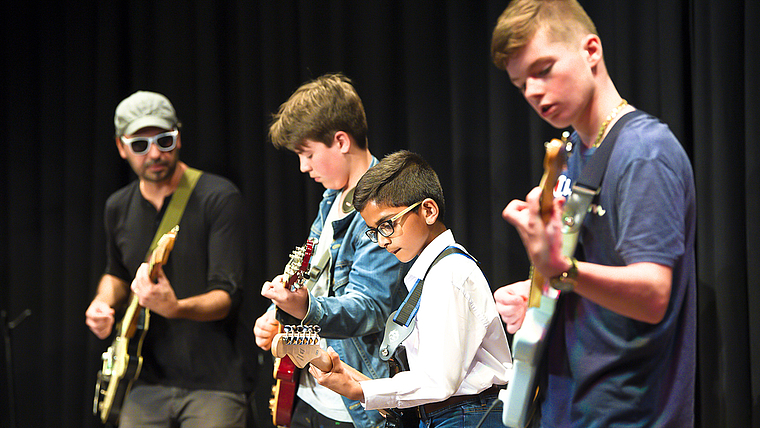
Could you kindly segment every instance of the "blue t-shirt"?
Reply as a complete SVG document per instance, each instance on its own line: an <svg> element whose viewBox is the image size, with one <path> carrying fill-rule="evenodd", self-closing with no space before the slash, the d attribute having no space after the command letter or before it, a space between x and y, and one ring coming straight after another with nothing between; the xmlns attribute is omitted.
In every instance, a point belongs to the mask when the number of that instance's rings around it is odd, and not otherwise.
<svg viewBox="0 0 760 428"><path fill-rule="evenodd" d="M672 267L673 275L670 302L663 321L655 325L633 320L606 309L574 293L561 296L549 340L546 360L548 375L543 379L545 391L542 407L542 427L612 427L616 426L681 427L693 426L695 372L696 286L694 244L696 221L695 189L691 164L681 145L666 125L650 115L642 115L631 120L622 128L610 158L600 192L585 219L580 238L585 260L602 265L621 266L639 262L651 262ZM557 191L566 194L595 150L584 146L574 133L571 138L576 148L568 163L568 168L558 185Z"/></svg>

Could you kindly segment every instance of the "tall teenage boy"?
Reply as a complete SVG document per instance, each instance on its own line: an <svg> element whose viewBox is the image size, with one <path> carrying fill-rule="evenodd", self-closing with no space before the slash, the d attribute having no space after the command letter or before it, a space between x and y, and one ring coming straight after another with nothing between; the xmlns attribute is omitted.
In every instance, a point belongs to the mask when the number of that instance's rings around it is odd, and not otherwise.
<svg viewBox="0 0 760 428"><path fill-rule="evenodd" d="M502 216L517 228L533 265L560 293L554 323L548 337L545 368L539 373L543 386L540 426L607 427L618 426L693 427L695 363L696 295L694 243L696 202L692 168L686 153L668 127L656 118L638 111L621 97L606 70L601 41L592 21L576 0L517 0L510 3L497 22L492 39L492 55L496 66L508 72L509 78L536 112L555 128L573 127L573 150L564 179L573 184L599 147L611 143L606 137L622 118L629 120L619 129L598 194L586 216L579 235L585 259L568 257L562 253L562 198L556 199L551 220L545 225L539 215L539 188L530 192L525 201L514 200L505 209ZM495 291L496 304L511 333L519 329L525 314L527 282L518 282Z"/></svg>

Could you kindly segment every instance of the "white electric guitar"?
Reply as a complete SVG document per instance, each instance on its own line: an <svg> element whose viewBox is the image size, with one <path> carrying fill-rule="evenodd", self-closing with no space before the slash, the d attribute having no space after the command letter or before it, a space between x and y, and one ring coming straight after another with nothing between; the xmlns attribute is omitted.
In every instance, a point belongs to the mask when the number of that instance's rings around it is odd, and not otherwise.
<svg viewBox="0 0 760 428"><path fill-rule="evenodd" d="M506 388L500 392L499 397L504 403L502 419L503 424L510 428L525 428L529 423L535 409L537 393L536 374L543 355L559 292L548 286L547 280L536 270L531 267L531 289L528 309L521 328L514 335L512 344L513 364L513 376ZM551 218L554 198L553 191L560 174L564 168L567 155L565 138L562 140L554 139L546 144L546 154L544 160L544 172L540 184L541 190L540 207L542 219L546 224Z"/></svg>

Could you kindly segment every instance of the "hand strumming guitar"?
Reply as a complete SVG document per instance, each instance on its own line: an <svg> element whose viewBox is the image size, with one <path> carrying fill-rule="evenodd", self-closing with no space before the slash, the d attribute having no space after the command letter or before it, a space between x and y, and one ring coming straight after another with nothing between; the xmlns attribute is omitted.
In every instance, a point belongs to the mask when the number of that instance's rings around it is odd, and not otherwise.
<svg viewBox="0 0 760 428"><path fill-rule="evenodd" d="M113 308L105 302L98 300L93 300L86 311L86 324L95 335L100 339L104 339L109 336L113 328L115 320L114 316L115 312Z"/></svg>
<svg viewBox="0 0 760 428"><path fill-rule="evenodd" d="M362 388L358 381L368 380L369 378L352 368L344 364L337 353L332 347L328 347L327 352L332 362L332 368L328 373L321 370L314 364L310 365L309 371L318 383L352 400L364 401L364 396Z"/></svg>
<svg viewBox="0 0 760 428"><path fill-rule="evenodd" d="M120 306L127 300L128 294L128 284L124 281L112 275L104 274L99 283L97 296L93 300L86 311L86 324L95 335L100 339L105 339L112 333L115 322L115 308Z"/></svg>
<svg viewBox="0 0 760 428"><path fill-rule="evenodd" d="M260 347L262 350L266 351L270 350L273 338L280 330L280 323L275 319L275 310L269 310L257 319L254 325L253 331L255 338L256 345Z"/></svg>
<svg viewBox="0 0 760 428"><path fill-rule="evenodd" d="M507 330L510 334L514 334L522 325L528 305L528 298L530 290L531 280L528 279L500 287L494 293L496 308L502 319L506 324Z"/></svg>

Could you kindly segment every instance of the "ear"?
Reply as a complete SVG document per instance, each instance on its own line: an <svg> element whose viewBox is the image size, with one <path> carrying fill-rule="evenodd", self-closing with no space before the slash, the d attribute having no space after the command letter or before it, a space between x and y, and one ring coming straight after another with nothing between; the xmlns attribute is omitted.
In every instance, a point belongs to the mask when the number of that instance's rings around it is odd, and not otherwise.
<svg viewBox="0 0 760 428"><path fill-rule="evenodd" d="M433 225L437 220L440 211L438 206L436 202L430 198L426 198L423 202L420 207L420 212L424 219L427 225Z"/></svg>
<svg viewBox="0 0 760 428"><path fill-rule="evenodd" d="M600 38L594 34L589 34L582 38L581 43L581 48L583 52L584 56L590 67L594 67L601 61L603 57L602 52L602 46Z"/></svg>
<svg viewBox="0 0 760 428"><path fill-rule="evenodd" d="M337 131L333 138L333 145L337 145L337 147L341 153L345 154L349 153L352 144L352 140L350 135L344 131Z"/></svg>
<svg viewBox="0 0 760 428"><path fill-rule="evenodd" d="M119 137L115 137L116 146L120 156L123 159L127 159L127 150L128 150L124 144L120 139Z"/></svg>

